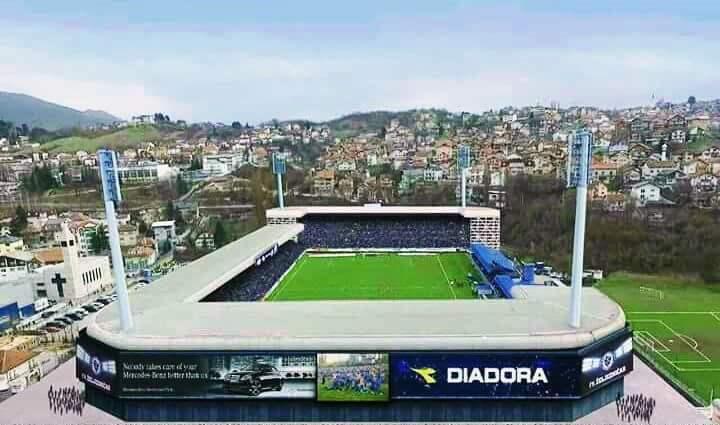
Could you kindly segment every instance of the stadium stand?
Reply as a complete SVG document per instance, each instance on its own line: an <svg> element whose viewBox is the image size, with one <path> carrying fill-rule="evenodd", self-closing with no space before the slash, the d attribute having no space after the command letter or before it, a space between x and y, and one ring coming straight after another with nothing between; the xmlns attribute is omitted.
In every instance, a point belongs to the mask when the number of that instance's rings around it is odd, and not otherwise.
<svg viewBox="0 0 720 425"><path fill-rule="evenodd" d="M269 290L272 286L282 275L300 256L305 249L302 245L292 241L289 241L279 247L277 253L271 258L258 266L251 267L238 275L221 287L206 297L203 301L256 301L261 299Z"/></svg>
<svg viewBox="0 0 720 425"><path fill-rule="evenodd" d="M298 242L289 241L279 247L278 253L259 266L249 268L206 297L203 301L253 301L260 300L272 286L306 249L316 248L461 248L469 246L469 224L460 216L450 216L446 215L419 217L415 216L357 216L335 215L309 215L303 218L304 230L298 237Z"/></svg>
<svg viewBox="0 0 720 425"><path fill-rule="evenodd" d="M305 229L300 237L302 244L309 248L449 248L468 247L470 240L469 224L460 216L358 216L336 215L309 215L302 218Z"/></svg>

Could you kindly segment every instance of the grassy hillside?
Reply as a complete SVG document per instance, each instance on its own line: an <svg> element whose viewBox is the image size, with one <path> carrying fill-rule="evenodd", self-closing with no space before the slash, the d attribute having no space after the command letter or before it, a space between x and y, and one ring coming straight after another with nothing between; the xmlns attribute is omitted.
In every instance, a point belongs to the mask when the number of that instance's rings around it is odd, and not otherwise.
<svg viewBox="0 0 720 425"><path fill-rule="evenodd" d="M161 134L155 127L149 126L140 126L136 127L131 127L109 134L104 135L94 138L78 137L76 136L58 139L43 145L41 149L48 152L55 153L64 152L73 153L79 150L83 150L89 152L94 152L99 149L104 148L123 149L133 147L143 142L149 142L161 139Z"/></svg>
<svg viewBox="0 0 720 425"><path fill-rule="evenodd" d="M96 124L111 123L120 119L102 111L81 111L49 102L30 96L16 93L0 92L0 120L10 121L19 126L24 123L31 127L40 127L50 130L57 130L62 128L85 127Z"/></svg>

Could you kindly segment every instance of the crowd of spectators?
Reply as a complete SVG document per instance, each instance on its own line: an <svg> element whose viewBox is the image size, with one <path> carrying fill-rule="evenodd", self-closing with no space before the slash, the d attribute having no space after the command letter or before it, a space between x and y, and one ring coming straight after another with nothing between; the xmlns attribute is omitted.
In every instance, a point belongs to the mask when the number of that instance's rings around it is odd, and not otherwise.
<svg viewBox="0 0 720 425"><path fill-rule="evenodd" d="M84 393L76 387L62 387L55 389L51 385L48 391L48 401L50 410L55 413L61 415L72 412L74 414L82 416L85 400Z"/></svg>
<svg viewBox="0 0 720 425"><path fill-rule="evenodd" d="M468 247L469 243L469 224L465 218L457 216L396 216L335 216L311 215L303 218L304 230L300 237L303 244L310 248L446 248Z"/></svg>
<svg viewBox="0 0 720 425"><path fill-rule="evenodd" d="M618 394L616 401L616 406L618 418L622 419L623 421L634 422L638 420L648 423L651 421L656 403L655 399L651 397L647 397L642 394L638 394L628 395L623 397Z"/></svg>
<svg viewBox="0 0 720 425"><path fill-rule="evenodd" d="M277 253L258 266L252 266L206 297L203 301L255 301L260 300L300 256L305 248L296 242L289 241L279 247Z"/></svg>
<svg viewBox="0 0 720 425"><path fill-rule="evenodd" d="M453 216L427 216L423 217L411 216L354 216L312 215L303 218L304 230L299 236L299 242L290 241L280 246L277 253L259 266L252 266L206 297L204 301L256 301L261 299L306 249L313 248L450 248L467 247L469 243L469 226L465 218Z"/></svg>
<svg viewBox="0 0 720 425"><path fill-rule="evenodd" d="M386 378L385 374L381 367L374 365L365 365L361 366L342 367L332 368L321 368L319 377L321 386L329 390L350 391L359 393L380 394Z"/></svg>

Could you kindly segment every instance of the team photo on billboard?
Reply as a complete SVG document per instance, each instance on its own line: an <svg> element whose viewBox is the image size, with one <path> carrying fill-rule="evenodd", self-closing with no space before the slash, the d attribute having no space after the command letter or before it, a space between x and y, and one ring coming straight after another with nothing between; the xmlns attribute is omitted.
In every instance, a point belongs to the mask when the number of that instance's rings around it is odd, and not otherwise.
<svg viewBox="0 0 720 425"><path fill-rule="evenodd" d="M388 373L388 354L384 353L319 353L318 358L317 401L388 401L390 396Z"/></svg>

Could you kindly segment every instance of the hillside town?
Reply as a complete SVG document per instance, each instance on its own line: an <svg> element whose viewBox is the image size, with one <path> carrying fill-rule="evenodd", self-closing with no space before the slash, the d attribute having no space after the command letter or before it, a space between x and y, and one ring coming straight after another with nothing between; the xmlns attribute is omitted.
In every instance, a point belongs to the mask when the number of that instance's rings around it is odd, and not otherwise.
<svg viewBox="0 0 720 425"><path fill-rule="evenodd" d="M132 289L139 290L155 278L256 229L263 220L264 208L274 206L274 181L268 179L268 164L273 155L287 160L289 171L283 192L293 201L314 204L456 204L461 196L457 160L459 146L470 146L471 160L466 187L469 204L504 209L508 201L508 183L522 176L564 180L567 167L567 141L572 132L583 127L593 133L592 185L588 192L591 207L607 214L621 214L628 209L652 211L651 218L660 221L666 208L720 209L720 101L700 102L691 97L687 102L609 111L590 107L561 108L555 105L504 109L476 114L427 109L384 115L379 124L362 114L323 124L275 121L258 125L173 122L164 114L145 115L94 130L104 132L125 131L129 128L165 128L162 136L119 149L119 174L126 199L119 214L119 235L125 268ZM0 138L0 204L7 213L0 223L0 331L23 329L22 338L3 336L3 349L12 350L23 370L21 379L14 375L11 380L17 392L47 371L29 350L39 344L61 348L75 337L83 317L113 298L107 227L100 199L97 158L93 150L47 150L20 127L19 132L27 135ZM75 324L53 319L57 311L78 316Z"/></svg>

